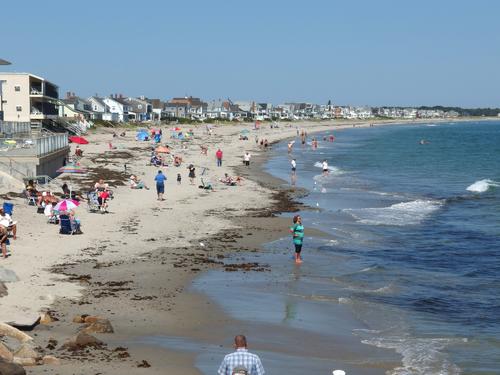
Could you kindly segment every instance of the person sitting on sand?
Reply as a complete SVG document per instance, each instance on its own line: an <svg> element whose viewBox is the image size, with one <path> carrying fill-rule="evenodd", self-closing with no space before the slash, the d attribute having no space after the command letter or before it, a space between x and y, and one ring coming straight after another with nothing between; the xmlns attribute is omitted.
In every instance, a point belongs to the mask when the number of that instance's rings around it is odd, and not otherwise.
<svg viewBox="0 0 500 375"><path fill-rule="evenodd" d="M8 232L12 232L13 238L14 240L17 239L17 222L12 220L11 216L9 214L5 213L3 208L1 206L0 208L0 225L2 225L7 228Z"/></svg>
<svg viewBox="0 0 500 375"><path fill-rule="evenodd" d="M80 220L76 217L76 214L74 210L70 210L69 215L71 228L74 234L83 234L83 232L81 230L81 224Z"/></svg>
<svg viewBox="0 0 500 375"><path fill-rule="evenodd" d="M79 147L77 144L74 154L77 157L82 157L83 155L83 150L79 148Z"/></svg>
<svg viewBox="0 0 500 375"><path fill-rule="evenodd" d="M208 147L206 145L202 145L200 146L201 152L201 154L206 156L208 153Z"/></svg>
<svg viewBox="0 0 500 375"><path fill-rule="evenodd" d="M144 182L137 178L137 176L133 175L131 175L130 178L130 187L133 189L141 189L145 188L146 190L150 190L149 189L145 184Z"/></svg>
<svg viewBox="0 0 500 375"><path fill-rule="evenodd" d="M29 180L27 185L26 186L26 190L31 197L36 197L38 192L36 188L36 186L33 180Z"/></svg>
<svg viewBox="0 0 500 375"><path fill-rule="evenodd" d="M220 181L229 186L234 186L236 185L236 181L230 176L229 177L228 173L225 173L224 178L221 178Z"/></svg>
<svg viewBox="0 0 500 375"><path fill-rule="evenodd" d="M174 166L179 167L181 166L182 162L182 157L181 157L177 155L175 156L174 157Z"/></svg>
<svg viewBox="0 0 500 375"><path fill-rule="evenodd" d="M49 202L54 203L55 203L59 200L49 191L43 191L38 197L37 202L37 206L39 206L40 207Z"/></svg>

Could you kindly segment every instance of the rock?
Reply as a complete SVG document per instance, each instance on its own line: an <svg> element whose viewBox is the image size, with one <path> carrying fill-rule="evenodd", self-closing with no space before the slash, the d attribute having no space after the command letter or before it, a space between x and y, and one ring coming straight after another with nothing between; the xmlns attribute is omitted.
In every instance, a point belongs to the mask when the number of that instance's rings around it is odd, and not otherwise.
<svg viewBox="0 0 500 375"><path fill-rule="evenodd" d="M30 341L34 340L29 336L23 332L5 323L0 323L0 335L11 337L21 342L22 343Z"/></svg>
<svg viewBox="0 0 500 375"><path fill-rule="evenodd" d="M60 359L59 359L55 357L50 355L45 355L42 360L44 365L60 365L61 363Z"/></svg>
<svg viewBox="0 0 500 375"><path fill-rule="evenodd" d="M7 292L7 288L1 281L0 283L0 297L3 297L7 295L8 294Z"/></svg>
<svg viewBox="0 0 500 375"><path fill-rule="evenodd" d="M94 323L100 320L104 320L105 319L97 316L85 316L84 319L84 323Z"/></svg>
<svg viewBox="0 0 500 375"><path fill-rule="evenodd" d="M0 266L0 282L14 282L19 281L19 279L17 275L13 271Z"/></svg>
<svg viewBox="0 0 500 375"><path fill-rule="evenodd" d="M41 357L36 347L30 342L25 342L27 343L24 343L13 353L14 357L21 358L33 358L35 359Z"/></svg>
<svg viewBox="0 0 500 375"><path fill-rule="evenodd" d="M114 333L114 330L109 320L107 319L99 319L95 321L86 326L82 331L82 332L89 333Z"/></svg>
<svg viewBox="0 0 500 375"><path fill-rule="evenodd" d="M83 323L85 322L85 318L89 315L85 315L85 314L83 315L79 315L74 317L72 321L74 322L72 323Z"/></svg>
<svg viewBox="0 0 500 375"><path fill-rule="evenodd" d="M47 313L42 313L40 317L40 324L47 325L53 322L54 322L54 320L50 314L46 312Z"/></svg>
<svg viewBox="0 0 500 375"><path fill-rule="evenodd" d="M12 362L14 356L13 355L9 348L2 343L0 341L0 359L3 359L8 362ZM2 374L1 372L0 370L0 374Z"/></svg>
<svg viewBox="0 0 500 375"><path fill-rule="evenodd" d="M67 341L62 347L63 349L74 350L78 350L87 347L98 347L103 345L103 342L95 337L83 332L81 332L76 335Z"/></svg>
<svg viewBox="0 0 500 375"><path fill-rule="evenodd" d="M37 364L37 360L34 358L26 358L14 357L13 362L15 364L17 364L23 366L36 366Z"/></svg>
<svg viewBox="0 0 500 375"><path fill-rule="evenodd" d="M0 360L0 375L26 375L26 373L22 366L19 365L14 363L9 363L1 359Z"/></svg>

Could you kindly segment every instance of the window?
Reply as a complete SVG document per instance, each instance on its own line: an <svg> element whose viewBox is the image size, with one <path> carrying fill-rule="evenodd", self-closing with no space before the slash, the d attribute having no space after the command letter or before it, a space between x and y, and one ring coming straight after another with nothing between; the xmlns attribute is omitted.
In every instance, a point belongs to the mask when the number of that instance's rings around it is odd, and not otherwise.
<svg viewBox="0 0 500 375"><path fill-rule="evenodd" d="M16 92L20 92L21 88L19 85L15 85L14 88L14 89Z"/></svg>
<svg viewBox="0 0 500 375"><path fill-rule="evenodd" d="M22 110L22 106L16 106L16 110L17 112L21 112Z"/></svg>
<svg viewBox="0 0 500 375"><path fill-rule="evenodd" d="M138 106L138 109L142 109L142 105L140 103Z"/></svg>

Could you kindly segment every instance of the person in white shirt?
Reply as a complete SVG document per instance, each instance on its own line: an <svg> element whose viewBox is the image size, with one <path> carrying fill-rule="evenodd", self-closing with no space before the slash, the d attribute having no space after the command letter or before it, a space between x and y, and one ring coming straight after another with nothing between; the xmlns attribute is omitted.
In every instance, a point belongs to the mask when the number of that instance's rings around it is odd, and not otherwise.
<svg viewBox="0 0 500 375"><path fill-rule="evenodd" d="M4 226L7 230L12 232L13 238L14 240L17 239L17 222L13 221L10 215L4 212L4 208L0 207L0 225Z"/></svg>
<svg viewBox="0 0 500 375"><path fill-rule="evenodd" d="M324 160L322 163L323 176L324 175L328 175L329 171L329 169L328 165L327 160Z"/></svg>
<svg viewBox="0 0 500 375"><path fill-rule="evenodd" d="M250 163L251 156L249 152L246 152L243 158L244 162L244 163L247 167L251 164Z"/></svg>
<svg viewBox="0 0 500 375"><path fill-rule="evenodd" d="M291 167L292 175L295 175L296 173L296 159L292 159L291 163Z"/></svg>

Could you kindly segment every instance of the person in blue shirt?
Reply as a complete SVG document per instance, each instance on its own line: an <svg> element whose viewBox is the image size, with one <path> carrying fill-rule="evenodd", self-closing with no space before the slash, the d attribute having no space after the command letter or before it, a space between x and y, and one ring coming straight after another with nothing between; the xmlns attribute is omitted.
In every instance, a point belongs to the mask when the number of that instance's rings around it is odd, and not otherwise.
<svg viewBox="0 0 500 375"><path fill-rule="evenodd" d="M163 174L161 170L159 170L158 173L155 178L156 183L156 187L158 198L158 200L162 201L164 200L163 196L164 192L164 181L168 180L167 179L167 177Z"/></svg>
<svg viewBox="0 0 500 375"><path fill-rule="evenodd" d="M301 254L302 247L304 235L304 227L300 215L293 216L293 226L289 229L293 236L293 242L295 246L295 263L298 264L302 263L302 259Z"/></svg>

